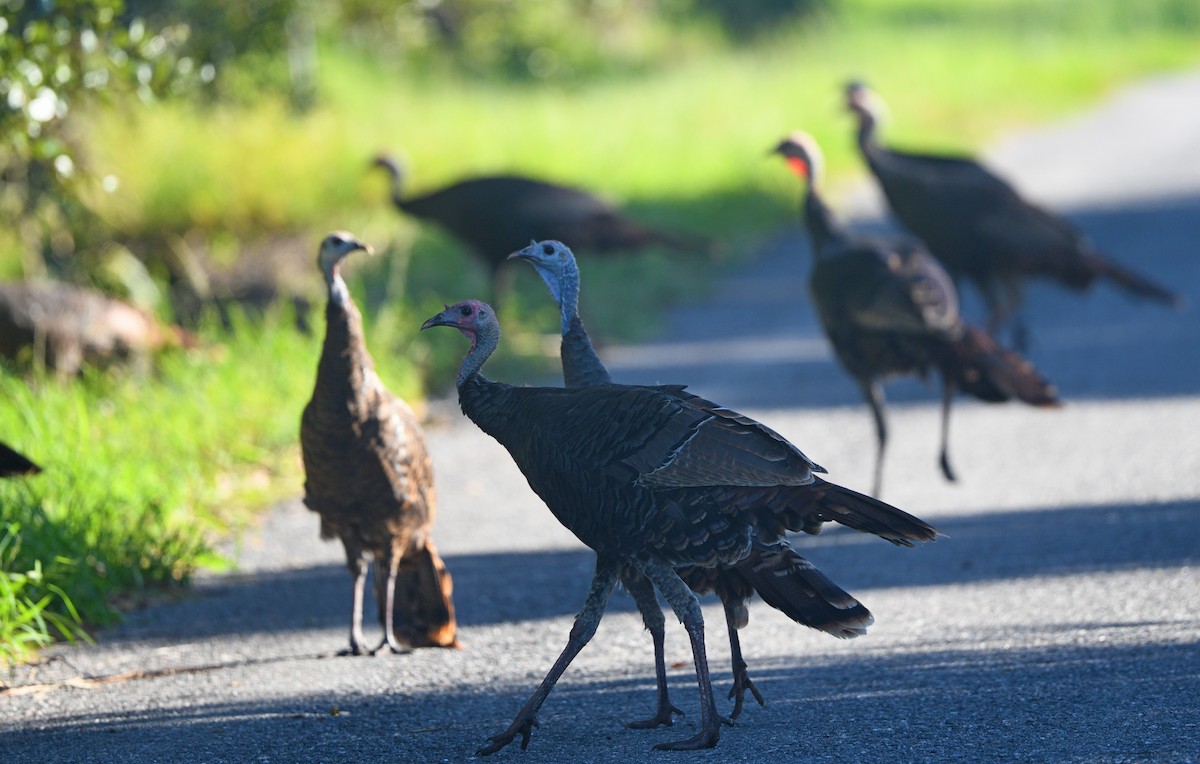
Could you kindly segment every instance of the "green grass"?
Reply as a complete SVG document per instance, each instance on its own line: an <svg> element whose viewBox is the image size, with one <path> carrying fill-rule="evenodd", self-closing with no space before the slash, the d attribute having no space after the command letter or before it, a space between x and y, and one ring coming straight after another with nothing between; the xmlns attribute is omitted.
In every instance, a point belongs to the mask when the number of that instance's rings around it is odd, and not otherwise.
<svg viewBox="0 0 1200 764"><path fill-rule="evenodd" d="M56 638L89 639L87 633L77 626L81 619L68 594L55 581L62 577L58 568L72 564L68 558L53 558L54 568L47 573L39 557L26 565L21 555L22 527L18 522L7 522L0 530L0 663L13 664L22 661L35 650L53 642Z"/></svg>
<svg viewBox="0 0 1200 764"><path fill-rule="evenodd" d="M1070 113L1140 75L1193 65L1199 60L1200 11L1190 0L1041 2L1036 0L843 0L836 11L803 28L783 28L742 48L699 44L713 36L700 30L674 46L655 36L659 58L603 76L538 85L474 79L425 66L417 71L330 41L320 51L321 106L302 116L269 99L242 106L172 104L94 114L86 137L92 169L121 179L117 192L97 195L91 203L148 257L183 237L225 264L284 236L309 244L295 259L310 297L323 301L312 257L323 233L348 227L383 253L351 264L352 289L365 308L371 349L386 383L412 400L449 379L464 346L421 336L416 328L444 302L487 293L486 274L451 238L398 216L388 203L384 177L367 169L370 157L384 149L407 158L414 192L477 173L515 171L593 188L649 222L721 237L729 257L745 257L761 236L794 220L799 192L794 178L765 153L784 133L799 127L813 133L825 149L834 188L861 173L840 88L849 77L865 77L888 99L893 117L887 140L907 146L973 151L1010 129ZM184 584L199 565L218 565L211 539L238 529L271 499L301 492L296 428L313 379L323 322L319 309L311 318L315 334L297 332L287 311L269 311L265 319L237 319L232 333L206 324L204 349L163 356L148 375L94 374L72 385L0 372L0 435L47 467L44 475L0 483L0 657L10 660L51 637L79 635L78 624L105 625L137 599ZM653 335L662 306L710 288L711 268L657 251L641 258L584 259L584 313L594 334L612 339ZM502 310L507 340L491 372L498 378L526 380L554 371L537 334L554 331L555 311L529 268L515 268L516 291ZM15 273L14 259L0 235L0 273Z"/></svg>

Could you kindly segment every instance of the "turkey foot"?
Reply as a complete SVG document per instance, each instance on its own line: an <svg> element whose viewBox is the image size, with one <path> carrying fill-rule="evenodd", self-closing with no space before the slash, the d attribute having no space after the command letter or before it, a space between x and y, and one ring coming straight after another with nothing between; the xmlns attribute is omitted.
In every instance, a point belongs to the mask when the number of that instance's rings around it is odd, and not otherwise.
<svg viewBox="0 0 1200 764"><path fill-rule="evenodd" d="M413 652L411 649L401 645L393 635L390 639L386 637L380 644L370 651L370 655L375 655L381 652L389 654L394 654L401 655Z"/></svg>
<svg viewBox="0 0 1200 764"><path fill-rule="evenodd" d="M348 647L338 651L337 656L354 656L373 655L378 648L372 649L367 647L365 639L360 628L356 632L352 630Z"/></svg>
<svg viewBox="0 0 1200 764"><path fill-rule="evenodd" d="M535 715L522 713L514 721L507 730L500 734L491 737L488 744L476 750L476 756L487 756L500 750L513 741L518 734L521 736L521 750L527 750L533 727L539 726Z"/></svg>
<svg viewBox="0 0 1200 764"><path fill-rule="evenodd" d="M749 677L745 666L734 674L734 683L727 697L734 699L734 707L730 715L730 720L737 719L743 708L745 694L748 689L760 706L765 706L765 701L753 682Z"/></svg>
<svg viewBox="0 0 1200 764"><path fill-rule="evenodd" d="M657 711L653 716L646 719L634 721L627 723L626 727L632 729L653 729L660 726L673 726L673 716L677 714L683 717L684 713L664 698L661 698Z"/></svg>
<svg viewBox="0 0 1200 764"><path fill-rule="evenodd" d="M723 719L719 721L715 720L709 729L704 729L694 737L684 740L658 744L653 746L653 750L672 751L700 750L715 747L719 740L719 733L720 723L729 721Z"/></svg>

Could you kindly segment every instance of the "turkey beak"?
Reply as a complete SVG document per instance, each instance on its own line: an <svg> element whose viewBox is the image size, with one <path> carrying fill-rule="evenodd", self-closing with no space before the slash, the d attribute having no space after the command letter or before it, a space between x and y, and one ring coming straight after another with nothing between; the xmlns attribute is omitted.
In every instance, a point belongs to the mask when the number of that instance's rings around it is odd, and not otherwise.
<svg viewBox="0 0 1200 764"><path fill-rule="evenodd" d="M448 310L446 310L430 318L423 323L421 327L422 331L435 326L455 326L457 325L454 319L448 315Z"/></svg>
<svg viewBox="0 0 1200 764"><path fill-rule="evenodd" d="M356 241L356 248L362 250L368 255L374 255L375 253L373 248L371 245L364 243L360 241Z"/></svg>
<svg viewBox="0 0 1200 764"><path fill-rule="evenodd" d="M508 255L506 259L511 260L521 259L532 260L532 254L533 248L538 244L534 240L528 247L515 251Z"/></svg>
<svg viewBox="0 0 1200 764"><path fill-rule="evenodd" d="M849 109L853 109L860 98L863 86L859 81L849 81L844 88L845 106Z"/></svg>

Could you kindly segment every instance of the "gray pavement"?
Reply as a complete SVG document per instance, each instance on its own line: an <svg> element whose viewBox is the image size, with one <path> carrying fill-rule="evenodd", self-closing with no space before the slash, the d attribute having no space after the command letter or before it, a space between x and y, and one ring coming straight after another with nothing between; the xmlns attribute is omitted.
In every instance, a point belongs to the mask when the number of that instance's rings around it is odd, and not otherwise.
<svg viewBox="0 0 1200 764"><path fill-rule="evenodd" d="M692 735L698 713L690 653L682 630L669 618L667 652L674 701L688 713L671 729L633 732L622 724L651 710L651 646L628 597L616 594L598 634L570 668L546 704L528 751L505 749L494 760L616 762L644 760L1183 762L1200 760L1200 145L1200 72L1157 79L1128 90L1087 114L1004 141L991 157L1032 197L1064 209L1108 252L1183 291L1192 307L1181 313L1132 302L1104 285L1085 297L1037 287L1030 296L1031 356L1070 402L1060 412L959 402L952 425L952 453L962 482L947 485L936 468L937 392L910 381L891 385L893 434L884 497L936 524L948 537L918 549L897 549L872 537L837 530L799 541L807 556L870 607L878 620L866 637L843 642L798 626L759 602L742 637L751 672L768 704L749 707L712 752L650 755L652 744ZM464 649L372 658L335 657L345 641L349 584L338 545L317 540L317 519L296 502L283 503L238 550L239 572L201 579L192 597L135 613L93 647L56 647L43 664L18 669L0 700L0 762L468 761L486 737L503 729L561 649L591 572L592 556L539 504L503 450L444 403L428 433L438 472L441 512L435 536L454 576ZM674 310L665 340L649 345L602 350L616 377L627 382L676 381L768 422L829 469L833 480L862 489L869 484L873 448L869 417L852 384L833 363L803 296L808 254L799 231L790 227L768 241L760 258L731 272L711 301ZM728 688L728 655L719 606L708 600L709 650L719 695ZM868 216L874 203L866 192L843 203Z"/></svg>

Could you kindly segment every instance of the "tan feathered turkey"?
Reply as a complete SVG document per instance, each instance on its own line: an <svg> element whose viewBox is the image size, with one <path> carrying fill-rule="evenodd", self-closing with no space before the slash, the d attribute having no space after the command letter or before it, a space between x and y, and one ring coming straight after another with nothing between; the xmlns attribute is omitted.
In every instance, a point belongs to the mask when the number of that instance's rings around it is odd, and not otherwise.
<svg viewBox="0 0 1200 764"><path fill-rule="evenodd" d="M313 394L301 417L301 442L305 473L305 504L320 515L321 537L342 539L353 584L349 653L357 655L387 647L400 653L403 643L413 647L457 647L451 577L435 549L431 534L437 508L432 465L418 420L407 404L384 388L365 345L361 317L338 270L344 257L370 248L348 233L335 232L323 239L317 262L328 284L327 326ZM363 598L369 555L375 563L375 595L384 632L384 640L373 650L366 645L362 628Z"/></svg>

